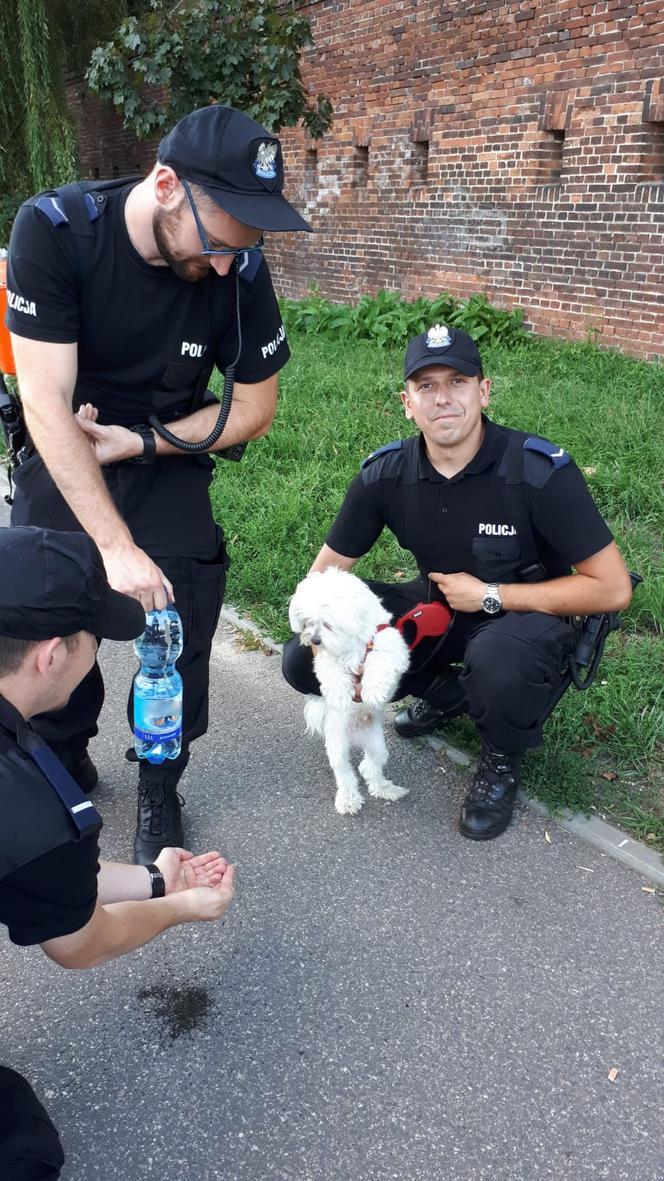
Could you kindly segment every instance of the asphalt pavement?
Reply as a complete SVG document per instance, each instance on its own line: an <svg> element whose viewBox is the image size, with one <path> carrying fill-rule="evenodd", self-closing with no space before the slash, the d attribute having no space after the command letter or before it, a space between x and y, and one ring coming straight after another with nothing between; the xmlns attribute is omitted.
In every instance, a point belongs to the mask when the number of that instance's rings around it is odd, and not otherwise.
<svg viewBox="0 0 664 1181"><path fill-rule="evenodd" d="M63 972L37 949L15 949L0 932L0 1059L29 1077L59 1128L67 1157L63 1181L137 1181L185 1176L201 1181L535 1181L540 1179L660 1181L664 1175L663 908L649 881L531 809L521 807L508 833L485 846L462 839L454 825L469 774L438 751L390 738L390 776L411 789L400 803L369 800L358 817L339 817L333 808L333 779L318 740L305 736L300 699L281 679L278 656L243 649L227 623L218 632L212 663L213 692L209 734L197 743L182 787L190 848L219 848L238 865L238 894L223 923L182 926L126 958L85 972ZM135 663L130 646L105 644L102 653L108 696L92 752L102 775L94 800L105 818L101 848L106 858L126 860L130 855L135 807L135 768L126 763L125 690Z"/></svg>

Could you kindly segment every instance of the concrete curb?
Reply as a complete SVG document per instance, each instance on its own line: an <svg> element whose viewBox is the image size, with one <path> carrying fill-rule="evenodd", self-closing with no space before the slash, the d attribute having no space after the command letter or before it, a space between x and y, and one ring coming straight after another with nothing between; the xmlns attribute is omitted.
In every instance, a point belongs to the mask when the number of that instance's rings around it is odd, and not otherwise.
<svg viewBox="0 0 664 1181"><path fill-rule="evenodd" d="M602 852L632 869L657 886L664 888L664 861L658 853L642 843L631 838L623 831L596 817L587 817L583 814L565 810L559 815L553 815L541 801L520 791L519 799L537 814L545 817L590 844ZM259 640L265 648L277 653L282 651L284 645L265 635L253 621L243 616L232 604L222 607L221 619L241 631L247 632ZM452 763L460 767L470 767L475 761L473 756L462 748L452 745L439 735L430 735L425 740L426 745L438 753L443 751Z"/></svg>
<svg viewBox="0 0 664 1181"><path fill-rule="evenodd" d="M260 627L249 618L241 614L237 608L229 604L221 607L220 620L229 624L239 631L247 633L256 639L266 651L268 650L279 655L283 649L283 644L274 640L263 632Z"/></svg>
<svg viewBox="0 0 664 1181"><path fill-rule="evenodd" d="M566 809L556 816L537 798L528 796L521 791L518 799L536 813L548 819L592 845L605 854L633 869L654 884L664 888L664 861L658 852L628 836L625 832L597 817L588 817L581 813L574 813ZM458 766L470 766L475 760L470 754L462 749L447 743L441 736L431 735L424 741L436 752L444 751L450 760Z"/></svg>

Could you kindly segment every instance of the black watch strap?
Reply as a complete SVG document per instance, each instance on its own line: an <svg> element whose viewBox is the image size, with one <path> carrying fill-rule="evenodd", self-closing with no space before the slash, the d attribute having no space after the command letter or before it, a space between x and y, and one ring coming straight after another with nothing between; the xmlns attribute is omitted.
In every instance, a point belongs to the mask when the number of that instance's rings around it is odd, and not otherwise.
<svg viewBox="0 0 664 1181"><path fill-rule="evenodd" d="M151 898L159 898L165 896L165 881L162 872L156 864L149 864L146 867L150 875L152 889Z"/></svg>
<svg viewBox="0 0 664 1181"><path fill-rule="evenodd" d="M154 432L148 424L141 423L130 426L129 429L135 433L139 434L143 440L143 451L141 455L131 458L128 462L139 464L152 463L156 457L156 440Z"/></svg>

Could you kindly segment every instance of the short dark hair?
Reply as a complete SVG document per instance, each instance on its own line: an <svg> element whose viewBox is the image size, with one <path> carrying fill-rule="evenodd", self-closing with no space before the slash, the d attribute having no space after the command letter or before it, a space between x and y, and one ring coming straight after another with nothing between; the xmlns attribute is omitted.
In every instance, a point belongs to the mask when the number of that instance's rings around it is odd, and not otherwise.
<svg viewBox="0 0 664 1181"><path fill-rule="evenodd" d="M29 652L31 650L44 641L19 639L14 637L0 635L0 677L18 672ZM79 632L63 638L68 652L73 652L77 648Z"/></svg>

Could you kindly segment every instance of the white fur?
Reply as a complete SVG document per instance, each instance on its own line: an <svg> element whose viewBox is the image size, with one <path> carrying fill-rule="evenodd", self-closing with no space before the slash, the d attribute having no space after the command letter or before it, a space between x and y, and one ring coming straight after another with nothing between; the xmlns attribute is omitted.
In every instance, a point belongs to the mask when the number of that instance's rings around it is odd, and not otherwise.
<svg viewBox="0 0 664 1181"><path fill-rule="evenodd" d="M303 645L317 644L314 666L323 696L308 696L304 708L307 731L322 736L337 786L335 806L340 814L356 814L365 802L350 760L351 748L358 748L364 753L358 768L371 796L394 801L408 794L408 790L392 783L384 774L388 756L383 724L383 713L409 663L408 647L397 629L389 626L378 632L377 626L390 623L390 616L376 595L354 574L334 568L309 575L299 583L291 600L289 612L290 625ZM354 675L363 666L360 703L354 701ZM367 645L371 640L374 646L367 654Z"/></svg>

